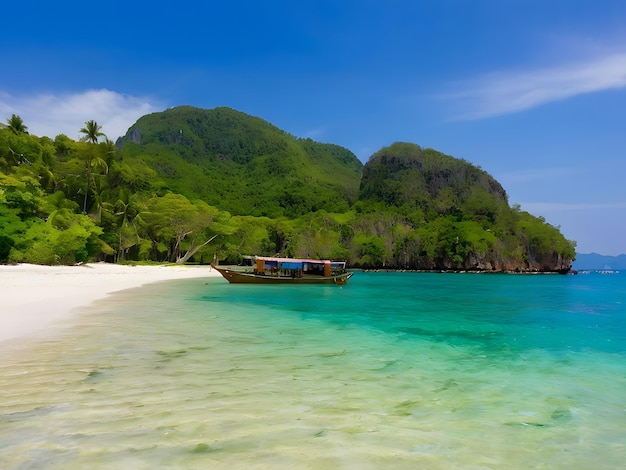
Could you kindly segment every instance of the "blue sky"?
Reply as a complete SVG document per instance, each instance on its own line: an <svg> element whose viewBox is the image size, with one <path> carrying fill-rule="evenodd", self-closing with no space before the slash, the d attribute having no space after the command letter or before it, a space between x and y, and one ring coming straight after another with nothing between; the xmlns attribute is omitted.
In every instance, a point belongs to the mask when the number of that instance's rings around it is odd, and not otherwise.
<svg viewBox="0 0 626 470"><path fill-rule="evenodd" d="M32 134L53 136L62 133L77 139L85 121L94 118L113 141L142 115L185 103L206 109L224 105L262 118L296 136L349 147L364 163L377 150L396 141L413 142L474 163L493 175L508 191L509 201L559 227L566 238L578 241L577 252L615 255L626 252L626 2L619 0L470 0L219 1L47 2L25 0L3 4L0 48L0 119L4 122L14 113L21 116Z"/></svg>

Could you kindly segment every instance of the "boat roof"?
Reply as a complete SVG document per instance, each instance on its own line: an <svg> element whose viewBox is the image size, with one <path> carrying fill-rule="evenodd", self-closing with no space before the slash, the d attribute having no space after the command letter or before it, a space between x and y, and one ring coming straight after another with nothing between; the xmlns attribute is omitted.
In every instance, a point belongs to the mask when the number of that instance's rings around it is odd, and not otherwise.
<svg viewBox="0 0 626 470"><path fill-rule="evenodd" d="M303 259L289 258L271 257L255 256L254 259L266 261L281 262L301 263L322 264L346 264L342 261L320 260Z"/></svg>

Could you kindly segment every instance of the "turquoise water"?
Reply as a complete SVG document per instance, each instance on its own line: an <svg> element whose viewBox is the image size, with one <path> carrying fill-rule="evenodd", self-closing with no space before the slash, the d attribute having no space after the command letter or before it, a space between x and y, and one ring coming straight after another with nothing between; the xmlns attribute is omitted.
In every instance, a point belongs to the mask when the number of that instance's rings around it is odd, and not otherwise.
<svg viewBox="0 0 626 470"><path fill-rule="evenodd" d="M40 338L0 344L0 468L18 469L149 468L240 468L377 469L384 468L475 469L506 468L559 469L622 469L626 451L626 275L537 276L403 273L355 273L348 286L237 286L218 279L167 282L118 293L93 305Z"/></svg>

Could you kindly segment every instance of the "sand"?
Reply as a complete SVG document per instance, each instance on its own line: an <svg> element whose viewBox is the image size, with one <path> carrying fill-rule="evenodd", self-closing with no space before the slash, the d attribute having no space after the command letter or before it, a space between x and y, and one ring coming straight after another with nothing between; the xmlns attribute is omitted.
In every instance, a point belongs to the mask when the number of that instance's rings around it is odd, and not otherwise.
<svg viewBox="0 0 626 470"><path fill-rule="evenodd" d="M78 307L88 306L96 300L104 297L113 292L137 287L154 282L179 279L220 276L217 272L209 267L175 266L129 266L100 263L77 266L44 266L24 264L12 265L0 265L0 342L32 335L41 332L53 322L71 317Z"/></svg>

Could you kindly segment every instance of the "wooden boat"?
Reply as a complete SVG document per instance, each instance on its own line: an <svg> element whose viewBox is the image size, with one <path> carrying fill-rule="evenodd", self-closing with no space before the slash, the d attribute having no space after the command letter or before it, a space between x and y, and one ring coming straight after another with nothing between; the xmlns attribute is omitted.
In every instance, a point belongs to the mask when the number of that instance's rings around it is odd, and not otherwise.
<svg viewBox="0 0 626 470"><path fill-rule="evenodd" d="M230 268L210 265L215 269L230 283L271 284L345 284L353 273L346 270L345 262L325 260L311 260L288 258L257 257L254 258L254 265L248 269Z"/></svg>

